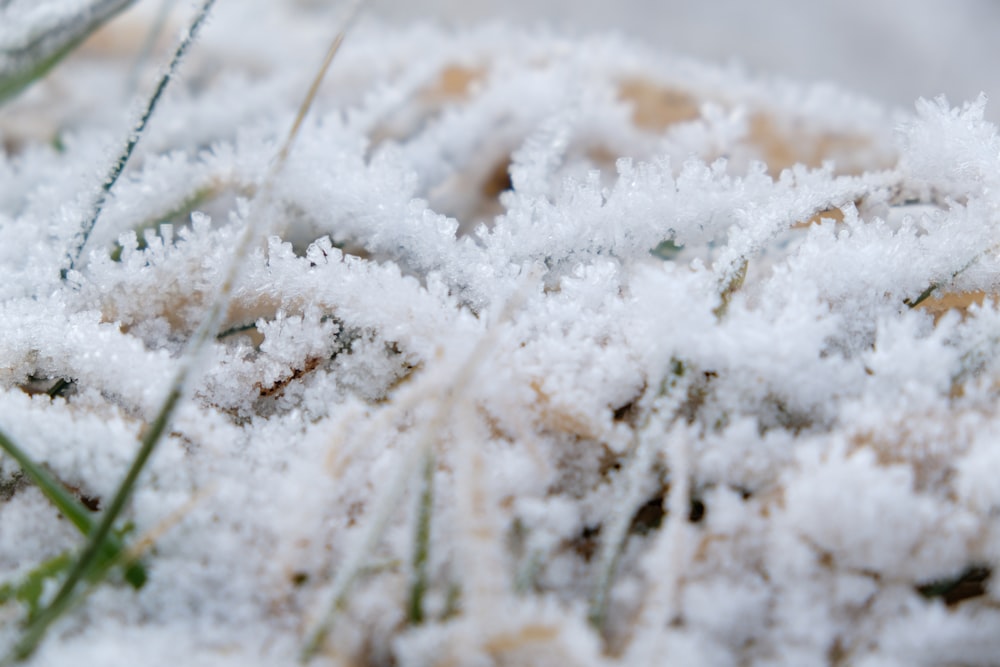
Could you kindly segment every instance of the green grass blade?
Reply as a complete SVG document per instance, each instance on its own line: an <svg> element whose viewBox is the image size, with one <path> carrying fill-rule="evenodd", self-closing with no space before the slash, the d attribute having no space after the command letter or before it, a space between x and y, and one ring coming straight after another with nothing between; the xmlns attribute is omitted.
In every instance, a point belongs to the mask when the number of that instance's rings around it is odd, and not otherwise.
<svg viewBox="0 0 1000 667"><path fill-rule="evenodd" d="M11 45L0 44L0 105L13 98L32 83L43 76L93 32L134 2L134 0L97 0L81 10L67 13L58 20L43 26L35 25L18 25L17 29L25 38L22 43ZM0 12L0 21L4 22L16 20L9 12Z"/></svg>
<svg viewBox="0 0 1000 667"><path fill-rule="evenodd" d="M919 295L915 299L911 300L907 299L903 303L912 309L915 308L933 295L933 294L939 287L938 283L933 283L928 287Z"/></svg>
<svg viewBox="0 0 1000 667"><path fill-rule="evenodd" d="M85 537L90 535L94 528L95 524L92 514L81 502L70 494L59 481L29 457L4 431L0 428L0 447L18 463L24 473L30 478L46 497ZM106 541L100 555L103 561L112 561L123 551L123 542L120 534L112 533ZM129 562L125 568L125 578L136 589L140 588L147 579L145 569L139 562Z"/></svg>
<svg viewBox="0 0 1000 667"><path fill-rule="evenodd" d="M0 587L0 604L4 604L14 598L28 606L28 619L33 618L40 608L40 601L45 588L46 581L53 579L62 574L72 564L72 553L67 550L59 555L44 561L29 572L19 584L6 583Z"/></svg>
<svg viewBox="0 0 1000 667"><path fill-rule="evenodd" d="M50 604L31 622L13 652L15 659L22 660L31 655L51 624L61 616L71 605L75 588L84 577L100 578L113 562L100 558L107 550L108 540L113 538L112 526L125 505L141 472L160 439L181 396L187 366L180 373L156 418L147 429L138 452L125 477L120 484L112 501L103 512L100 521L90 533L88 542Z"/></svg>
<svg viewBox="0 0 1000 667"><path fill-rule="evenodd" d="M86 536L94 526L90 513L81 502L68 493L65 488L42 467L37 464L22 450L16 445L4 431L0 428L0 447L17 462L21 468L42 492L50 502Z"/></svg>
<svg viewBox="0 0 1000 667"><path fill-rule="evenodd" d="M425 617L423 603L424 595L428 587L428 570L430 547L431 517L433 512L435 457L432 449L424 453L424 466L422 480L422 487L418 503L418 513L415 530L411 585L408 606L408 618L411 624L418 625L422 623Z"/></svg>
<svg viewBox="0 0 1000 667"><path fill-rule="evenodd" d="M67 253L68 265L62 272L63 279L75 268L98 221L112 189L123 172L150 120L163 94L175 75L184 57L207 19L215 0L206 0L195 16L177 47L167 69L160 79L153 93L148 100L136 126L129 134L125 143L108 173L92 205L88 219L84 221L71 249Z"/></svg>
<svg viewBox="0 0 1000 667"><path fill-rule="evenodd" d="M9 45L0 44L0 104L12 99L23 90L42 77L92 33L136 1L134 0L96 0L83 9L67 13L55 21L51 21L46 25L18 25L17 30L26 37L21 43ZM2 21L17 20L8 12L0 14Z"/></svg>

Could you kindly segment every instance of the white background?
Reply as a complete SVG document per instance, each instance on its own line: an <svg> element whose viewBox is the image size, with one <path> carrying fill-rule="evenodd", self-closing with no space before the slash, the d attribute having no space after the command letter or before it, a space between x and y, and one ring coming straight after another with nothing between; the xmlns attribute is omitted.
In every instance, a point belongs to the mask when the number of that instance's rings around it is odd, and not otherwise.
<svg viewBox="0 0 1000 667"><path fill-rule="evenodd" d="M946 94L952 104L975 98L982 90L994 101L986 108L989 118L1000 121L1000 0L702 0L370 0L368 11L390 21L404 23L420 18L457 24L501 19L531 26L543 22L584 32L615 30L633 36L661 50L718 63L738 62L757 75L773 74L805 82L828 81L890 104L911 108L916 98Z"/></svg>

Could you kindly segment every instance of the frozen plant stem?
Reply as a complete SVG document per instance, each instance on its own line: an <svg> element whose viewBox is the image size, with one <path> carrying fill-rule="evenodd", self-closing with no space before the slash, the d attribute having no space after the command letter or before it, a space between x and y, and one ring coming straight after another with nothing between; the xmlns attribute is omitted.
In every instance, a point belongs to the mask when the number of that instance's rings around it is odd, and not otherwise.
<svg viewBox="0 0 1000 667"><path fill-rule="evenodd" d="M353 583L362 571L365 560L377 545L405 487L407 480L422 457L433 456L432 447L447 426L475 378L479 367L479 361L494 344L499 329L523 303L528 295L528 288L537 283L538 275L536 271L528 271L522 288L509 299L494 324L482 334L473 349L459 363L448 386L444 387L434 413L421 431L419 440L404 455L384 493L376 499L374 508L356 547L350 552L332 582L325 613L309 635L300 655L300 662L307 665L320 650L333 627L337 615L346 605ZM425 375L422 381L409 386L409 392L390 401L393 408L400 411L408 409L415 402L423 399L436 388L433 384L437 378Z"/></svg>
<svg viewBox="0 0 1000 667"><path fill-rule="evenodd" d="M591 597L588 615L589 622L599 631L603 631L607 613L608 599L634 512L641 502L641 476L649 472L662 444L661 440L664 435L663 424L674 419L683 397L687 395L691 374L682 362L673 359L669 376L662 382L660 390L645 410L645 415L636 433L636 440L627 463L622 470L624 476L616 490L615 506L604 530L597 577Z"/></svg>
<svg viewBox="0 0 1000 667"><path fill-rule="evenodd" d="M141 71L153 52L156 43L162 34L167 22L168 16L177 0L161 0L156 16L131 69L126 90L134 92L137 88Z"/></svg>
<svg viewBox="0 0 1000 667"><path fill-rule="evenodd" d="M83 223L79 234L74 237L74 244L67 253L68 265L62 272L62 278L65 279L69 272L74 270L82 255L91 234L98 221L112 189L123 172L164 92L175 75L183 58L206 20L216 0L205 0L192 21L177 47L167 69L161 77L152 95L148 100L136 125L130 133L116 160L112 165L97 195L91 205L88 219Z"/></svg>
<svg viewBox="0 0 1000 667"><path fill-rule="evenodd" d="M431 521L434 497L434 475L436 464L433 451L426 451L424 457L424 464L421 493L419 498L418 511L414 537L413 568L408 609L409 621L416 626L424 621L423 598L428 586L428 567L430 544Z"/></svg>
<svg viewBox="0 0 1000 667"><path fill-rule="evenodd" d="M938 283L932 283L917 297L912 300L904 300L904 302L910 309L915 308L927 299L940 287Z"/></svg>
<svg viewBox="0 0 1000 667"><path fill-rule="evenodd" d="M322 647L327 636L332 629L337 615L345 606L355 579L362 574L367 556L373 551L382 535L385 527L405 488L409 474L417 464L421 454L429 450L433 436L428 435L429 429L425 429L421 442L410 448L386 488L387 492L379 497L359 541L339 570L333 581L324 615L309 635L300 655L300 662L305 665L312 660Z"/></svg>
<svg viewBox="0 0 1000 667"><path fill-rule="evenodd" d="M720 304L712 311L717 319L722 319L725 315L728 309L729 304L734 294L740 290L745 280L748 266L748 260L744 260L739 265L732 277L723 287L720 293Z"/></svg>
<svg viewBox="0 0 1000 667"><path fill-rule="evenodd" d="M636 623L636 635L652 639L653 647L647 642L632 642L624 659L624 664L647 664L656 660L662 653L662 647L655 645L663 639L658 631L674 621L680 608L680 578L688 561L690 551L691 529L686 517L690 501L690 470L687 433L682 425L665 434L666 449L671 481L670 489L664 504L666 525L658 533L645 566L648 585ZM640 629L658 629L641 635Z"/></svg>
<svg viewBox="0 0 1000 667"><path fill-rule="evenodd" d="M913 309L929 298L944 285L945 287L948 283L932 282L926 289L913 300L904 300L904 304ZM949 281L953 280L966 271L988 253L996 249L996 245L976 255L963 266L951 275Z"/></svg>

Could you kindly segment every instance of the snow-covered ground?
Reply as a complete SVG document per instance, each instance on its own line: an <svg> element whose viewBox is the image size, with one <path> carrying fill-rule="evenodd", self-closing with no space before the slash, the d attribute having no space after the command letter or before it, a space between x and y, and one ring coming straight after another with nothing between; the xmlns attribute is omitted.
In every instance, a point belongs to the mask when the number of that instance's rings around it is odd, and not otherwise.
<svg viewBox="0 0 1000 667"><path fill-rule="evenodd" d="M351 29L293 143L281 148L343 12L325 2L220 1L150 121L122 178L101 205L101 186L192 9L176 7L148 60L139 55L160 3L140 3L0 112L0 434L49 471L97 522L143 441L156 447L118 521L148 576L138 589L123 580L121 567L75 588L84 595L51 626L27 665L718 665L993 665L1000 654L1000 593L990 576L1000 556L1000 312L991 300L1000 286L1000 143L983 90L996 85L986 38L999 19L992 3L747 3L528 3L377 2ZM7 656L45 616L85 539L5 454L0 469L0 646ZM15 48L14 11L33 3L1 0L0 49ZM167 397L182 383L186 389L161 438L154 437ZM101 210L85 244L80 231Z"/></svg>

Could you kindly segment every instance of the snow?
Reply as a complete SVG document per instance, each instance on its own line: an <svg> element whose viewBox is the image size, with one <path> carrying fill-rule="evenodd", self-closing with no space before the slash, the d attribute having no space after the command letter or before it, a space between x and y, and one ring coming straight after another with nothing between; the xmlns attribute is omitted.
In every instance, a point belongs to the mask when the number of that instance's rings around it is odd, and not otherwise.
<svg viewBox="0 0 1000 667"><path fill-rule="evenodd" d="M221 3L157 110L73 270L60 274L136 106L173 47L163 38L136 71L134 34L149 29L157 4L141 2L0 112L0 430L77 495L106 506L179 372L196 359L187 390L119 522L134 525L125 542L144 545L149 582L135 591L113 574L54 625L27 665L290 665L318 637L312 664L826 665L994 664L997 646L996 582L957 581L1000 560L997 326L1000 145L985 96L955 103L933 96L902 111L823 83L793 83L664 53L621 36L508 25L391 24L366 14L352 27L285 162L276 159L319 56L342 15L318 3ZM23 582L40 562L80 546L81 538L4 454L0 458L0 585ZM0 651L13 647L28 609L10 599L0 606ZM197 356L187 347L226 289L220 325ZM409 616L417 571L427 573L422 622ZM422 468L433 455L433 496L421 505ZM427 561L418 559L421 513L430 515ZM190 7L171 12L167 31L175 35L190 18ZM240 253L242 231L253 223L266 230Z"/></svg>

